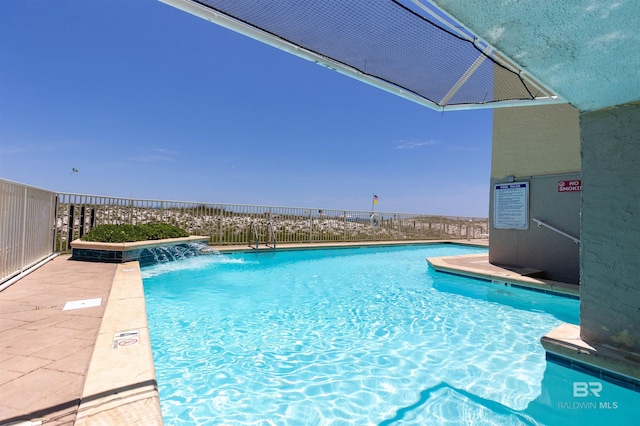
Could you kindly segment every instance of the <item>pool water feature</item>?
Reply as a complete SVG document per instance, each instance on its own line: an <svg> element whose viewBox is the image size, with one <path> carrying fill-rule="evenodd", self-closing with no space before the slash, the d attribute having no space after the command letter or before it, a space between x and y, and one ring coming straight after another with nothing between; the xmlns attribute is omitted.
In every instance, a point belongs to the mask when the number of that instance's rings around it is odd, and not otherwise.
<svg viewBox="0 0 640 426"><path fill-rule="evenodd" d="M219 252L210 248L207 243L201 242L193 242L177 245L149 247L142 250L141 259L141 266L145 266L166 262L171 262L185 259L196 256L221 254Z"/></svg>
<svg viewBox="0 0 640 426"><path fill-rule="evenodd" d="M154 359L164 420L166 425L217 424L315 425L534 424L590 424L602 420L630 421L640 400L635 392L603 381L600 396L574 396L574 382L596 382L593 377L547 362L539 338L563 322L578 323L579 301L485 282L429 270L425 258L483 252L487 249L449 245L413 246L285 251L195 257L142 269ZM610 409L598 402L616 403Z"/></svg>

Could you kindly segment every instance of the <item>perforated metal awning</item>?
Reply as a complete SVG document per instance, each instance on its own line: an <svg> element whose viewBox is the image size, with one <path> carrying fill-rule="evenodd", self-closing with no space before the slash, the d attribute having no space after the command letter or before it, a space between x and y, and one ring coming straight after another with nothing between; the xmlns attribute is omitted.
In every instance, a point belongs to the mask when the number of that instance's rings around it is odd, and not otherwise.
<svg viewBox="0 0 640 426"><path fill-rule="evenodd" d="M408 0L160 0L182 10L345 74L435 109L462 109L564 102L557 96L514 65L485 43L431 5Z"/></svg>

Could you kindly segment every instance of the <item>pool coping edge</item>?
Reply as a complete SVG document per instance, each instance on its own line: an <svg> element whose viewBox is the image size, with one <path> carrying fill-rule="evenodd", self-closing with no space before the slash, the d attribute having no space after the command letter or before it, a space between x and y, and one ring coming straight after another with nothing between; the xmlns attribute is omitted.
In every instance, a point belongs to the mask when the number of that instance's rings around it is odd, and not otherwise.
<svg viewBox="0 0 640 426"><path fill-rule="evenodd" d="M580 337L580 325L564 323L543 336L540 340L545 351L557 360L551 360L571 369L584 372L593 376L640 392L640 355L626 352L620 349L594 345L586 342Z"/></svg>
<svg viewBox="0 0 640 426"><path fill-rule="evenodd" d="M141 272L137 261L127 263L118 264L86 377L75 423L81 426L99 423L109 425L132 424L163 425L161 409L149 334L148 323ZM116 335L123 332L132 332L132 338L127 341L125 345L118 345L123 341L116 339Z"/></svg>
<svg viewBox="0 0 640 426"><path fill-rule="evenodd" d="M451 260L466 258L476 258L488 261L488 254L479 255L475 254L465 255L431 257L426 259L430 267L437 271L479 279L500 285L523 287L527 290L538 291L562 297L567 297L579 299L580 289L579 285L565 283L522 275L515 271L491 264L492 270L490 271L485 270L468 266L458 265L450 263Z"/></svg>

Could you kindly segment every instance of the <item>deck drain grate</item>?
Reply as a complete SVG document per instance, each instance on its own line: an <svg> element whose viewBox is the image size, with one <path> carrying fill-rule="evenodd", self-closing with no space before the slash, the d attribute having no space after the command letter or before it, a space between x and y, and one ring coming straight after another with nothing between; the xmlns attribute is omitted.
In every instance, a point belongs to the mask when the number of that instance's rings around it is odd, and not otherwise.
<svg viewBox="0 0 640 426"><path fill-rule="evenodd" d="M66 302L62 310L72 310L84 308L96 307L101 305L102 298L95 298L93 299L89 299L72 301Z"/></svg>

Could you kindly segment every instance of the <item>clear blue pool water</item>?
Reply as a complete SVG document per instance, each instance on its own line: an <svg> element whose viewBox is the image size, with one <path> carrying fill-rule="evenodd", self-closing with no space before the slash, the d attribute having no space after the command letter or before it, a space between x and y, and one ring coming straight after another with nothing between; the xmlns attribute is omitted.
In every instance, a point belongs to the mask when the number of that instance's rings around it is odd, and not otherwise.
<svg viewBox="0 0 640 426"><path fill-rule="evenodd" d="M435 272L428 267L427 257L485 252L487 249L447 245L413 246L287 251L197 257L143 268L143 275L153 352L164 420L166 425L505 425L633 424L640 401L636 392L602 381L600 396L574 397L574 382L594 382L595 378L546 361L539 338L563 322L578 323L579 301L496 285L488 282Z"/></svg>

